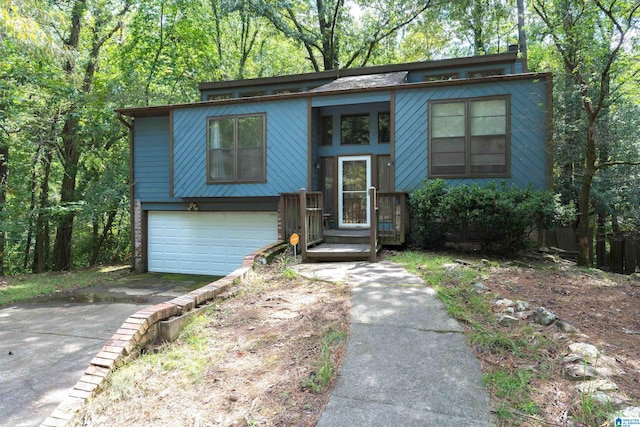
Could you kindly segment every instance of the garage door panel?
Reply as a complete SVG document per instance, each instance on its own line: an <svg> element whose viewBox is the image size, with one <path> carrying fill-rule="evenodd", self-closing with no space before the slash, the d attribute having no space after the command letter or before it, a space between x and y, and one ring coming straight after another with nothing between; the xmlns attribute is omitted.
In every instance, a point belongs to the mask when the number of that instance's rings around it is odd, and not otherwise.
<svg viewBox="0 0 640 427"><path fill-rule="evenodd" d="M277 214L273 212L168 212L151 211L148 215L148 271L225 275L241 266L244 256L259 248L277 241Z"/></svg>

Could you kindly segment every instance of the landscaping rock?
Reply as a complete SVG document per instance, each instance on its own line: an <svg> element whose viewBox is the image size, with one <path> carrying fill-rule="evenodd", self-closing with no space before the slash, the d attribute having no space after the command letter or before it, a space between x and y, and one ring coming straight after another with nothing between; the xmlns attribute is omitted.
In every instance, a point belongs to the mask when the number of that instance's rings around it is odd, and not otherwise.
<svg viewBox="0 0 640 427"><path fill-rule="evenodd" d="M562 320L557 320L555 323L556 327L561 331L567 333L579 333L579 332L578 328L574 325L566 321Z"/></svg>
<svg viewBox="0 0 640 427"><path fill-rule="evenodd" d="M444 270L451 271L458 269L460 266L459 264L447 263L446 264L442 264L442 267Z"/></svg>
<svg viewBox="0 0 640 427"><path fill-rule="evenodd" d="M474 290L479 293L490 291L490 288L489 288L482 283L478 282L472 285Z"/></svg>
<svg viewBox="0 0 640 427"><path fill-rule="evenodd" d="M515 304L512 300L508 299L501 299L494 301L494 303L493 304L503 309L505 309L509 307L513 307L516 305Z"/></svg>
<svg viewBox="0 0 640 427"><path fill-rule="evenodd" d="M635 418L640 418L640 407L628 407L623 410L620 413L616 414L616 417Z"/></svg>
<svg viewBox="0 0 640 427"><path fill-rule="evenodd" d="M531 317L532 313L531 311L522 311L520 312L516 312L515 315L518 319L523 320L529 319Z"/></svg>
<svg viewBox="0 0 640 427"><path fill-rule="evenodd" d="M587 363L576 361L577 362L568 363L563 366L563 370L564 374L567 378L572 380L583 381L595 379L596 375L596 371L594 367Z"/></svg>
<svg viewBox="0 0 640 427"><path fill-rule="evenodd" d="M512 316L508 315L502 315L497 319L497 323L501 326L506 327L512 326L518 323L518 319Z"/></svg>
<svg viewBox="0 0 640 427"><path fill-rule="evenodd" d="M523 312L529 310L530 306L529 302L518 300L515 303L515 308L517 312Z"/></svg>
<svg viewBox="0 0 640 427"><path fill-rule="evenodd" d="M594 362L600 355L598 349L593 345L586 343L573 343L568 346L570 354L580 356L589 361L590 362Z"/></svg>
<svg viewBox="0 0 640 427"><path fill-rule="evenodd" d="M602 379L597 379L589 381L580 382L576 386L579 391L583 393L590 393L598 391L614 391L618 390L618 385L609 379L604 378Z"/></svg>
<svg viewBox="0 0 640 427"><path fill-rule="evenodd" d="M557 317L555 314L547 310L543 307L540 307L533 313L532 318L535 323L544 326L548 326L556 321Z"/></svg>

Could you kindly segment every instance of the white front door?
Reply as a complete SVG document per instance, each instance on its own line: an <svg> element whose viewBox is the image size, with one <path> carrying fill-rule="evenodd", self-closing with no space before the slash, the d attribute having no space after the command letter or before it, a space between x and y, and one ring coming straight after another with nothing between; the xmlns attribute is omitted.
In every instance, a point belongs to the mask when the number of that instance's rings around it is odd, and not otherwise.
<svg viewBox="0 0 640 427"><path fill-rule="evenodd" d="M371 156L347 156L338 158L338 200L339 222L338 224L340 228L366 228L370 226L369 198L369 194L368 190L371 185Z"/></svg>

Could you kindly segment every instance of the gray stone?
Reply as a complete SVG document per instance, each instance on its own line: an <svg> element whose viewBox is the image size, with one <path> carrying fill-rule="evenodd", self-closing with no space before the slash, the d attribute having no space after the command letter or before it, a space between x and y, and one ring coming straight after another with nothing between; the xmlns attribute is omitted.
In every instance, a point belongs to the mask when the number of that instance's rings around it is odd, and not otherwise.
<svg viewBox="0 0 640 427"><path fill-rule="evenodd" d="M618 390L617 384L610 380L605 378L588 381L580 382L576 386L579 391L583 393L591 393L597 391L614 391Z"/></svg>
<svg viewBox="0 0 640 427"><path fill-rule="evenodd" d="M597 359L600 355L598 349L593 345L586 343L573 343L569 345L569 350L571 354L577 355L589 360L593 360Z"/></svg>
<svg viewBox="0 0 640 427"><path fill-rule="evenodd" d="M555 314L547 310L543 307L539 307L539 308L535 310L532 316L534 323L544 326L548 326L556 321L557 317Z"/></svg>
<svg viewBox="0 0 640 427"><path fill-rule="evenodd" d="M490 288L489 288L482 283L478 282L477 282L472 285L474 290L479 293L484 292L490 291Z"/></svg>
<svg viewBox="0 0 640 427"><path fill-rule="evenodd" d="M531 311L523 311L521 312L517 312L515 313L515 317L521 320L525 320L531 317L532 313Z"/></svg>
<svg viewBox="0 0 640 427"><path fill-rule="evenodd" d="M564 374L568 379L582 381L594 379L596 376L596 371L594 367L589 364L585 363L579 363L575 362L563 365L563 370Z"/></svg>
<svg viewBox="0 0 640 427"><path fill-rule="evenodd" d="M500 326L507 327L515 325L518 323L518 319L512 316L508 315L502 315L498 317L497 322Z"/></svg>
<svg viewBox="0 0 640 427"><path fill-rule="evenodd" d="M628 407L626 408L616 415L617 416L628 418L640 418L640 407Z"/></svg>
<svg viewBox="0 0 640 427"><path fill-rule="evenodd" d="M495 301L494 302L493 304L499 307L504 308L510 307L514 307L515 303L512 300L508 299L499 299Z"/></svg>
<svg viewBox="0 0 640 427"><path fill-rule="evenodd" d="M555 322L555 326L561 331L567 333L577 333L579 332L578 328L574 325L566 321L562 320L558 320Z"/></svg>
<svg viewBox="0 0 640 427"><path fill-rule="evenodd" d="M515 308L517 312L523 312L529 310L530 306L529 302L518 300L515 303Z"/></svg>

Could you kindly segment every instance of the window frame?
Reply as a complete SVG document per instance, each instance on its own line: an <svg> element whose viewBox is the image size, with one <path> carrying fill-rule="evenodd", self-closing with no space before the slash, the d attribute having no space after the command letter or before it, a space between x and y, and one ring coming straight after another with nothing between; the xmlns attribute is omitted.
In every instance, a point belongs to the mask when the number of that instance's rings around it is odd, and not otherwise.
<svg viewBox="0 0 640 427"><path fill-rule="evenodd" d="M510 94L491 96L433 100L428 102L427 125L428 143L427 158L428 178L434 178L452 179L469 178L507 178L511 176L511 97ZM471 106L474 101L504 100L505 104L505 170L498 172L483 172L481 173L471 172L471 148L473 136L471 134ZM465 162L464 164L465 172L448 174L444 173L434 173L432 159L433 140L432 114L433 110L432 106L438 104L453 104L456 103L465 103L464 127L464 147L465 151L464 158ZM493 134L497 136L501 134Z"/></svg>
<svg viewBox="0 0 640 427"><path fill-rule="evenodd" d="M233 115L211 116L206 118L206 185L225 184L267 183L267 172L266 157L267 153L266 146L267 145L266 136L267 120L265 112L260 113L241 114ZM240 119L250 117L262 117L262 178L258 179L238 179L238 147L239 140L238 121ZM233 155L233 180L211 180L211 170L210 165L212 160L210 144L210 134L211 122L217 120L228 120L232 118L234 122Z"/></svg>

